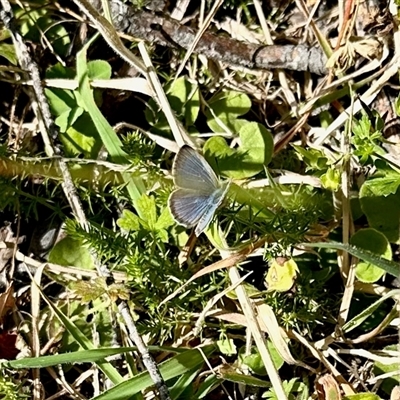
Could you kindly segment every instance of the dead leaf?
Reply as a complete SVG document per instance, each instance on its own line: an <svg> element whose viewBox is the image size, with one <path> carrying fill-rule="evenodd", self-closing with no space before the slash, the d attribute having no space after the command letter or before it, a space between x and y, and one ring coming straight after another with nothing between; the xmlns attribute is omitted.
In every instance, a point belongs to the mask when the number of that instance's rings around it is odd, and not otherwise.
<svg viewBox="0 0 400 400"><path fill-rule="evenodd" d="M395 386L392 390L390 398L390 400L400 400L400 386Z"/></svg>
<svg viewBox="0 0 400 400"><path fill-rule="evenodd" d="M19 352L19 351L16 346L16 342L18 335L13 333L4 332L0 332L0 359L14 360Z"/></svg>
<svg viewBox="0 0 400 400"><path fill-rule="evenodd" d="M6 291L0 294L0 322L2 322L3 318L8 312L8 311L12 310L15 304L15 300L13 294L14 294L13 287L12 285L9 285Z"/></svg>
<svg viewBox="0 0 400 400"><path fill-rule="evenodd" d="M335 379L331 375L327 374L319 378L316 384L316 387L319 400L341 400L342 398L340 391L339 386Z"/></svg>

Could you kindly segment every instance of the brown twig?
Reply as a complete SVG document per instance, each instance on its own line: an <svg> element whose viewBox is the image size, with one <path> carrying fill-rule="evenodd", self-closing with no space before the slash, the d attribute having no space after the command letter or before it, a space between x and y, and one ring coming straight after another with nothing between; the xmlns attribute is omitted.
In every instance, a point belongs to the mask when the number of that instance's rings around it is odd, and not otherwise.
<svg viewBox="0 0 400 400"><path fill-rule="evenodd" d="M309 71L323 76L327 71L325 67L326 57L319 48L302 45L272 45L266 46L243 42L224 36L205 32L199 40L194 52L205 56L211 59L231 65L253 69L275 69L279 68L300 71ZM142 10L135 10L117 0L111 0L110 6L114 27L118 30L151 43L156 43L167 47L189 49L196 37L196 31L186 26L182 25L177 21ZM96 0L91 1L95 8L99 9L100 5Z"/></svg>
<svg viewBox="0 0 400 400"><path fill-rule="evenodd" d="M350 32L347 32L348 31L349 25L348 25L352 11L354 7L354 1L352 0L347 0L345 6L342 25L339 34L337 42L334 51L337 51L340 47L345 34L347 33L349 34Z"/></svg>

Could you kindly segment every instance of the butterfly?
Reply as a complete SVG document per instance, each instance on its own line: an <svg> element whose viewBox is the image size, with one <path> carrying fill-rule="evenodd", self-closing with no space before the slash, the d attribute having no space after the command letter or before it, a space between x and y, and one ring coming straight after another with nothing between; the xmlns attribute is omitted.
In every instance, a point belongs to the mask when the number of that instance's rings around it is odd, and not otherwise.
<svg viewBox="0 0 400 400"><path fill-rule="evenodd" d="M196 226L194 235L198 236L205 230L211 221L216 211L223 201L229 188L229 183L221 183L213 170L206 160L196 150L185 144L179 151L174 160L172 171L175 185L178 188L169 196L169 207L172 215L178 224L191 228Z"/></svg>

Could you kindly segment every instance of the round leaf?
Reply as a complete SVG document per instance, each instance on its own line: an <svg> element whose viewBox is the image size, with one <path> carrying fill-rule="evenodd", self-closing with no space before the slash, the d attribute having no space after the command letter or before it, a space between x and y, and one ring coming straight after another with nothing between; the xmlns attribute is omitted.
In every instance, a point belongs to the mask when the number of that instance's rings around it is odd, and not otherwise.
<svg viewBox="0 0 400 400"><path fill-rule="evenodd" d="M268 291L273 291L284 292L289 291L292 287L299 271L296 262L292 259L288 260L282 257L273 260L270 266L266 277L266 281L268 286Z"/></svg>
<svg viewBox="0 0 400 400"><path fill-rule="evenodd" d="M360 192L360 201L361 207L368 220L369 225L374 228L385 234L389 241L395 243L400 243L400 188L393 194L387 194L387 187L388 183L385 179L376 178L365 182L362 186ZM392 192L393 187L389 188Z"/></svg>
<svg viewBox="0 0 400 400"><path fill-rule="evenodd" d="M94 269L92 258L87 248L84 247L81 242L75 240L69 237L66 237L57 243L49 253L49 262L54 263L65 266L74 266L78 268L87 269Z"/></svg>
<svg viewBox="0 0 400 400"><path fill-rule="evenodd" d="M228 91L217 94L209 103L210 110L206 110L207 122L211 130L216 133L225 132L227 128L233 132L237 131L239 127L236 124L237 118L242 115L246 114L250 110L251 104L250 98L246 94L232 91Z"/></svg>
<svg viewBox="0 0 400 400"><path fill-rule="evenodd" d="M218 136L209 139L204 146L205 157L213 167L216 170L221 174L229 178L238 179L243 179L251 177L262 171L264 167L270 162L273 150L273 139L271 133L264 127L260 124L255 122L246 122L239 131L239 135L241 144L237 149L230 148L224 138Z"/></svg>
<svg viewBox="0 0 400 400"><path fill-rule="evenodd" d="M253 346L251 349L251 354L245 356L243 355L244 347L239 352L239 358L241 362L251 369L255 374L263 376L267 374L266 370L257 347ZM267 340L267 346L272 358L275 368L279 370L283 365L284 361L270 340Z"/></svg>
<svg viewBox="0 0 400 400"><path fill-rule="evenodd" d="M390 260L392 257L392 253L389 241L387 239L382 233L372 228L368 228L366 229L361 229L351 237L350 243L362 249L364 249ZM370 263L361 260L356 267L356 275L359 280L363 282L370 283L376 282L378 280L382 277L385 271L382 269Z"/></svg>
<svg viewBox="0 0 400 400"><path fill-rule="evenodd" d="M112 69L109 63L103 60L92 60L94 61L89 61L87 65L88 69L88 73L89 79L110 79L112 74Z"/></svg>

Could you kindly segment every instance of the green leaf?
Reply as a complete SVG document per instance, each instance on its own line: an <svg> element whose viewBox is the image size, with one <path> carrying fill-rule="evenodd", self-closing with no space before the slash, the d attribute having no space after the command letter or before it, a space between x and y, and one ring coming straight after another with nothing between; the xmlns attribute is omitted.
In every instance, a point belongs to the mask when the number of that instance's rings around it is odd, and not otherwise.
<svg viewBox="0 0 400 400"><path fill-rule="evenodd" d="M66 237L57 243L49 253L49 262L65 266L74 266L78 268L87 269L94 269L92 258L88 250L83 246L81 242L75 240L69 237Z"/></svg>
<svg viewBox="0 0 400 400"><path fill-rule="evenodd" d="M45 7L43 2L36 2L33 11L28 5L23 9L16 11L16 16L20 25L20 29L21 33L25 38L30 40L35 43L42 42L44 34L50 43L55 53L64 56L67 54L68 48L71 42L68 31L64 27L62 24L54 23L54 18L49 15L49 9Z"/></svg>
<svg viewBox="0 0 400 400"><path fill-rule="evenodd" d="M121 164L127 163L127 155L122 148L122 143L118 136L98 108L94 100L93 91L90 85L88 74L88 70L86 57L87 49L93 40L87 43L80 51L77 55L77 78L79 82L79 103L89 114L95 126L100 137L110 156L114 162ZM125 173L121 173L122 177L127 184L127 189L133 204L140 217L142 212L138 211L137 203L140 197L146 190L143 180L139 177L134 177Z"/></svg>
<svg viewBox="0 0 400 400"><path fill-rule="evenodd" d="M155 229L158 230L165 229L173 225L174 223L173 217L172 216L168 207L165 207L158 219L155 225Z"/></svg>
<svg viewBox="0 0 400 400"><path fill-rule="evenodd" d="M262 201L265 196L261 192L261 190L250 190L231 182L231 184L227 195L233 200L242 205L246 205L246 211L251 210L251 213L247 212L245 214L247 220L251 215L256 216L262 219L270 221L275 217L275 213L269 210L266 205Z"/></svg>
<svg viewBox="0 0 400 400"><path fill-rule="evenodd" d="M157 217L157 213L156 204L154 196L150 196L143 194L140 198L137 204L138 210L141 214L141 218L143 221L142 225L147 227L148 230L154 230L156 225Z"/></svg>
<svg viewBox="0 0 400 400"><path fill-rule="evenodd" d="M345 400L381 400L381 397L373 393L359 393L357 394L344 396L342 399Z"/></svg>
<svg viewBox="0 0 400 400"><path fill-rule="evenodd" d="M381 154L385 152L380 148L379 144L382 139L382 134L379 128L381 124L378 116L375 122L376 122L374 127L369 117L366 113L362 113L360 120L353 119L352 129L354 134L352 138L352 143L355 147L354 154L360 157L360 163L365 163L370 157L376 154Z"/></svg>
<svg viewBox="0 0 400 400"><path fill-rule="evenodd" d="M210 109L206 111L207 123L212 131L218 133L225 132L224 126L234 133L238 131L243 121L237 120L238 117L245 114L250 110L251 104L251 100L246 94L232 91L225 91L227 92L222 92L213 97L209 103Z"/></svg>
<svg viewBox="0 0 400 400"><path fill-rule="evenodd" d="M261 293L256 287L249 283L244 281L241 285L242 285L247 294L248 298L259 298L261 295ZM231 298L229 299L237 300L238 298L235 290L234 289L226 293L226 297Z"/></svg>
<svg viewBox="0 0 400 400"><path fill-rule="evenodd" d="M95 158L100 149L101 145L96 129L89 115L80 108L77 108L68 113L68 119L67 123L74 122L74 124L69 126L66 132L61 132L60 137L68 154L77 155L83 154L89 158ZM76 119L76 118L81 112L82 115ZM60 123L65 122L61 120Z"/></svg>
<svg viewBox="0 0 400 400"><path fill-rule="evenodd" d="M59 63L58 63L54 65L53 65L46 70L46 78L49 79L58 79L62 78L66 79L70 79L72 80L76 78L76 72L73 68L66 67ZM59 89L62 90L64 89Z"/></svg>
<svg viewBox="0 0 400 400"><path fill-rule="evenodd" d="M3 41L9 39L11 35L10 34L9 30L6 28L4 27L0 29L0 41Z"/></svg>
<svg viewBox="0 0 400 400"><path fill-rule="evenodd" d="M184 77L180 77L169 87L167 86L166 93L172 109L176 112L179 119L184 121L185 126L190 126L194 124L198 115L200 107L200 97L197 84L190 82Z"/></svg>
<svg viewBox="0 0 400 400"><path fill-rule="evenodd" d="M106 357L127 352L137 351L137 347L122 347L118 348L104 348L79 351L47 356L33 357L10 361L4 361L0 362L0 365L3 365L9 368L21 369L32 368L45 368L61 364L74 364L94 362L102 360Z"/></svg>
<svg viewBox="0 0 400 400"><path fill-rule="evenodd" d="M367 180L364 184L369 185L369 191L376 196L383 196L385 197L391 194L395 194L400 186L400 174L398 170L395 170L390 167L384 162L377 160L375 164L378 170L371 179Z"/></svg>
<svg viewBox="0 0 400 400"><path fill-rule="evenodd" d="M152 232L156 234L159 239L163 242L169 242L168 233L165 229L175 223L169 211L168 206L164 208L160 216L158 218L155 199L153 196L143 195L140 199L137 204L142 215L142 219L128 210L123 210L122 217L117 220L117 224L121 229L136 231L143 229L148 232Z"/></svg>
<svg viewBox="0 0 400 400"><path fill-rule="evenodd" d="M45 32L56 53L62 56L66 56L68 52L68 49L71 43L70 37L69 36L69 32L65 29L63 25L59 24L54 24L54 18L47 18L45 24L47 25L43 32Z"/></svg>
<svg viewBox="0 0 400 400"><path fill-rule="evenodd" d="M387 176L380 178L378 178L368 181L367 186L370 185L369 189L373 195L386 197L392 194L396 194L397 190L399 189L400 183L400 174L396 173L395 175Z"/></svg>
<svg viewBox="0 0 400 400"><path fill-rule="evenodd" d="M78 102L76 96L76 92L70 90L54 88L46 88L45 92L48 99L52 113L56 116L55 123L60 127L61 139L68 153L74 156L84 154L92 158L96 157L96 152L99 148L100 142L95 146L99 139L96 131L92 122L82 107L78 106ZM46 77L54 79L56 78L75 79L75 72L71 69L65 68L58 64L46 71Z"/></svg>
<svg viewBox="0 0 400 400"><path fill-rule="evenodd" d="M16 65L18 64L18 60L16 55L14 45L5 43L0 43L0 56L1 56L7 59L11 64Z"/></svg>
<svg viewBox="0 0 400 400"><path fill-rule="evenodd" d="M203 150L206 158L215 170L219 171L220 174L233 179L242 179L251 177L261 172L271 159L273 150L273 139L271 133L264 127L260 124L255 122L246 122L239 131L239 135L241 144L237 149L231 149L223 137L211 137L206 143Z"/></svg>
<svg viewBox="0 0 400 400"><path fill-rule="evenodd" d="M211 374L205 378L203 382L200 382L200 384L197 391L195 397L194 395L193 399L198 400L205 398L208 394L223 382L223 380L219 378L216 374Z"/></svg>
<svg viewBox="0 0 400 400"><path fill-rule="evenodd" d="M130 211L131 210L124 209L122 212L122 217L117 220L117 225L121 228L125 230L130 231L128 230L136 231L140 230L141 225L140 220L140 218L135 214Z"/></svg>
<svg viewBox="0 0 400 400"><path fill-rule="evenodd" d="M107 62L103 60L92 60L87 63L87 67L88 75L89 79L93 80L96 79L100 80L101 79L110 79L112 74L112 70L110 64Z"/></svg>
<svg viewBox="0 0 400 400"><path fill-rule="evenodd" d="M157 230L156 234L159 239L164 243L168 243L169 241L169 237L168 232L164 229L159 229L161 230Z"/></svg>
<svg viewBox="0 0 400 400"><path fill-rule="evenodd" d="M389 397L394 387L400 384L399 361L398 357L393 357L393 361L391 364L388 359L385 363L377 361L374 362L374 368L373 372L375 376L386 374L392 374L381 381L380 387ZM389 351L398 352L398 345L389 345L384 348L384 350Z"/></svg>
<svg viewBox="0 0 400 400"><path fill-rule="evenodd" d="M222 354L229 355L235 355L237 352L236 346L233 340L233 339L224 337L226 338L222 339L221 339L217 341L217 345L219 350Z"/></svg>
<svg viewBox="0 0 400 400"><path fill-rule="evenodd" d="M345 251L360 259L375 265L384 270L384 271L397 278L400 272L400 264L396 262L385 259L371 252L357 247L352 245L347 245L337 242L333 242L319 243L303 243L302 245L306 247L312 247L333 249Z"/></svg>
<svg viewBox="0 0 400 400"><path fill-rule="evenodd" d="M234 383L241 384L248 386L268 388L272 385L268 381L257 378L249 375L245 375L231 370L227 368L227 369L222 368L219 370L219 374L223 379Z"/></svg>
<svg viewBox="0 0 400 400"><path fill-rule="evenodd" d="M70 125L69 121L70 119L71 109L69 108L66 110L57 117L56 116L55 123L60 129L60 133L65 133L68 129Z"/></svg>
<svg viewBox="0 0 400 400"><path fill-rule="evenodd" d="M42 297L46 301L50 308L64 326L68 332L72 335L75 340L82 348L86 350L93 349L94 346L88 337L84 335L74 323L57 307L41 292ZM123 377L119 373L108 361L100 360L96 362L99 367L111 381L116 384L123 381Z"/></svg>
<svg viewBox="0 0 400 400"><path fill-rule="evenodd" d="M50 89L46 88L45 93L49 103L52 113L58 116L72 109L77 107L77 102L75 97L72 91L54 88Z"/></svg>
<svg viewBox="0 0 400 400"><path fill-rule="evenodd" d="M78 75L77 77L80 83L78 93L79 93L78 104L84 108L89 114L107 150L114 161L118 163L127 163L126 154L122 149L122 143L98 108L94 100L93 91L89 83L88 72L86 61L86 53L84 48L78 53L77 60L77 69Z"/></svg>
<svg viewBox="0 0 400 400"><path fill-rule="evenodd" d="M156 202L154 196L142 195L137 204L138 208L141 212L141 216L140 222L143 228L149 232L155 233L156 235L162 242L167 243L169 238L168 239L168 234L165 228L174 224L174 221L168 209L164 208L163 212L161 214L158 218L157 211Z"/></svg>
<svg viewBox="0 0 400 400"><path fill-rule="evenodd" d="M368 318L374 315L376 311L383 302L389 298L394 298L399 295L399 290L395 289L397 290L392 290L387 293L376 301L370 305L360 313L350 320L351 321L346 322L342 329L343 329L343 332L347 333L351 331L359 326Z"/></svg>
<svg viewBox="0 0 400 400"><path fill-rule="evenodd" d="M189 127L193 126L197 118L200 108L200 97L198 85L192 82L190 82L184 77L180 77L174 83L166 85L165 89L168 100L178 119L183 122L184 126ZM146 108L145 115L148 122L157 129L163 131L169 131L170 128L164 113L158 111L158 105L152 100L150 100L149 105L151 107Z"/></svg>
<svg viewBox="0 0 400 400"><path fill-rule="evenodd" d="M285 380L282 382L284 391L288 399L291 400L296 399L300 400L304 400L309 399L308 392L308 387L302 382L297 381L298 378L293 378L289 381ZM266 398L272 400L280 400L276 394L274 389L272 388L265 392L262 396L262 398ZM299 393L296 397L294 393ZM323 400L331 400L327 398Z"/></svg>
<svg viewBox="0 0 400 400"><path fill-rule="evenodd" d="M252 346L251 350L251 354L247 355L244 355L245 348L241 348L239 352L239 358L240 362L244 364L252 370L255 374L263 376L267 375L265 367L260 354L256 346ZM271 340L267 339L267 346L272 359L274 365L277 370L283 366L284 362L283 358L280 355L273 344Z"/></svg>
<svg viewBox="0 0 400 400"><path fill-rule="evenodd" d="M370 227L374 228L383 233L391 243L400 243L400 191L399 187L394 194L393 191L399 184L398 180L392 181L392 184L383 178L377 178L365 181L360 190L360 204L362 209L368 220ZM392 194L387 194L388 192L392 192ZM388 187L384 186L388 183Z"/></svg>
<svg viewBox="0 0 400 400"><path fill-rule="evenodd" d="M378 231L372 228L368 228L366 229L362 229L355 233L350 239L350 243L362 249L368 250L377 255L381 256L386 259L391 260L392 258L392 253L390 243L384 235ZM366 283L373 283L379 280L384 275L385 271L371 263L360 261L356 268L356 275L359 280Z"/></svg>
<svg viewBox="0 0 400 400"><path fill-rule="evenodd" d="M274 259L269 268L267 273L266 280L268 287L268 291L273 291L284 292L288 291L292 288L295 279L299 271L298 267L296 263L293 259L283 259Z"/></svg>
<svg viewBox="0 0 400 400"><path fill-rule="evenodd" d="M400 116L400 95L399 95L396 100L395 103L395 109L397 116Z"/></svg>
<svg viewBox="0 0 400 400"><path fill-rule="evenodd" d="M84 110L82 108L78 107L77 108L71 109L69 108L55 119L55 123L60 127L60 132L62 133L66 133L79 118L83 114Z"/></svg>
<svg viewBox="0 0 400 400"><path fill-rule="evenodd" d="M160 373L165 381L178 377L196 368L199 370L204 365L204 355L209 356L215 349L214 345L202 347L202 353L196 349L191 349L168 360L158 365ZM92 398L92 400L125 400L129 398L134 394L154 385L153 381L150 377L148 372L143 372L130 379L128 379L96 397Z"/></svg>
<svg viewBox="0 0 400 400"><path fill-rule="evenodd" d="M193 370L181 375L173 386L169 391L171 399L193 399L193 387L192 383L195 379L198 376L199 372L198 368L193 369Z"/></svg>
<svg viewBox="0 0 400 400"><path fill-rule="evenodd" d="M323 186L325 188L332 191L336 191L339 188L340 184L340 172L338 169L334 168L328 168L325 174L321 175L320 179Z"/></svg>
<svg viewBox="0 0 400 400"><path fill-rule="evenodd" d="M293 146L297 153L299 153L299 157L305 162L308 167L307 169L309 170L311 169L317 171L324 171L328 168L329 162L328 158L325 156L321 150L310 148L311 149L306 149L301 146L293 145Z"/></svg>
<svg viewBox="0 0 400 400"><path fill-rule="evenodd" d="M15 13L16 17L19 17L20 29L21 34L26 37L36 42L40 41L40 36L37 28L38 28L37 24L40 18L45 14L44 10L40 8L36 10L19 10Z"/></svg>

